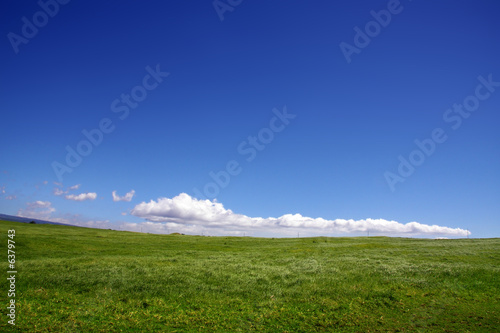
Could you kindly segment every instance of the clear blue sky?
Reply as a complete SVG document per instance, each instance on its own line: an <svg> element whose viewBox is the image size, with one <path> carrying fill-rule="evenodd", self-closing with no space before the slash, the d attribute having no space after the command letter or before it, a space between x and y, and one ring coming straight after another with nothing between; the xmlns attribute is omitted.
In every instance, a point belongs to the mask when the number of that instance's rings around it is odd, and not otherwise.
<svg viewBox="0 0 500 333"><path fill-rule="evenodd" d="M37 217L78 224L158 231L157 226L172 221L168 229L219 234L260 234L258 228L243 229L205 224L187 217L199 200L173 207L161 198L180 198L181 192L198 199L215 199L233 212L248 217L279 217L289 213L332 221L338 219L361 221L372 219L469 229L472 237L500 237L500 83L500 3L496 1L326 1L219 1L218 12L211 1L70 1L65 4L47 0L47 15L36 1L5 1L1 5L1 70L0 213ZM67 146L74 150L86 137L81 133L102 127L109 131L93 138L101 142L69 172L54 172L54 165L66 165ZM220 180L216 196L204 190L212 180L210 174L223 170L233 162L233 175ZM419 152L415 140L429 142L436 128L442 138L428 155ZM412 173L397 173L403 157L407 162L411 155L416 165ZM285 110L295 118L272 120ZM474 111L453 109L455 104L465 103ZM132 94L138 99L127 102L121 97ZM355 26L365 34L373 36L356 36ZM151 203L152 211L145 212L145 203ZM113 201L113 190L123 200ZM351 235L366 234L355 228ZM379 24L371 12L379 13ZM380 234L393 235L374 227Z"/></svg>

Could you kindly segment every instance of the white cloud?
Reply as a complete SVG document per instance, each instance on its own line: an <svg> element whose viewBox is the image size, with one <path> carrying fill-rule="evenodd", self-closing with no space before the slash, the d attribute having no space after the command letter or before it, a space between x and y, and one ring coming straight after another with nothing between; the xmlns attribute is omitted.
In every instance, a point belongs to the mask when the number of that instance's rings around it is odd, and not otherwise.
<svg viewBox="0 0 500 333"><path fill-rule="evenodd" d="M28 202L25 209L20 209L17 214L18 216L23 217L34 218L54 222L85 227L107 229L116 228L116 225L107 220L100 220L90 219L78 214L52 214L57 210L52 207L52 203L47 201L37 201L35 202Z"/></svg>
<svg viewBox="0 0 500 333"><path fill-rule="evenodd" d="M29 207L36 208L50 208L51 206L51 202L47 201L34 201L36 202L27 203L28 208ZM51 208L51 211L55 211L55 209Z"/></svg>
<svg viewBox="0 0 500 333"><path fill-rule="evenodd" d="M53 194L57 196L60 196L66 193L67 193L67 191L63 191L62 189L55 187L53 190Z"/></svg>
<svg viewBox="0 0 500 333"><path fill-rule="evenodd" d="M69 193L69 191L76 190L80 188L81 184L79 184L72 186L68 187L66 191L63 191L62 186L62 184L54 182L59 187L55 187L53 190L53 194L57 196L61 196L61 195Z"/></svg>
<svg viewBox="0 0 500 333"><path fill-rule="evenodd" d="M18 197L15 195L8 195L10 196L6 196L5 199L8 200L14 200Z"/></svg>
<svg viewBox="0 0 500 333"><path fill-rule="evenodd" d="M125 201L130 202L135 194L135 190L131 190L130 192L126 193L126 195L121 197L116 194L116 191L113 191L112 193L114 203L115 202L121 201Z"/></svg>
<svg viewBox="0 0 500 333"><path fill-rule="evenodd" d="M1 194L5 194L6 193L5 188L5 186L0 186L0 192Z"/></svg>
<svg viewBox="0 0 500 333"><path fill-rule="evenodd" d="M97 194L93 192L89 192L91 193L82 193L77 195L71 194L65 196L66 199L76 201L95 200L97 196Z"/></svg>
<svg viewBox="0 0 500 333"><path fill-rule="evenodd" d="M31 202L26 203L26 208L18 210L17 215L21 217L25 217L41 219L46 219L50 217L50 215L56 210L52 206L51 202L45 201L37 201Z"/></svg>
<svg viewBox="0 0 500 333"><path fill-rule="evenodd" d="M466 236L468 231L458 228L451 228L442 226L421 224L417 222L403 223L381 219L346 220L342 219L328 220L321 218L306 217L299 214L287 214L277 218L270 217L266 218L245 216L224 208L222 204L214 201L195 199L184 192L171 199L167 198L160 198L156 201L143 202L135 206L131 212L131 215L143 218L151 222L164 223L164 227L173 232L196 233L203 231L213 235L260 234L282 236L294 236L298 233L304 236L342 234L365 234L369 231L372 236L378 234L392 236L414 236L418 235L429 236Z"/></svg>

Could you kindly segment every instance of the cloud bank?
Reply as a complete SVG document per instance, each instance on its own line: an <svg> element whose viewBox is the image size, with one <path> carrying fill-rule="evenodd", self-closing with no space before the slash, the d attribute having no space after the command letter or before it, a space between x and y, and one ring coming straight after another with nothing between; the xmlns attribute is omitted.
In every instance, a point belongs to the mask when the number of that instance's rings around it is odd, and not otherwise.
<svg viewBox="0 0 500 333"><path fill-rule="evenodd" d="M133 224L128 224L122 223L118 225L112 223L108 220L89 219L79 214L56 214L56 216L53 214L56 210L49 201L37 201L33 202L27 202L26 207L18 210L17 215L21 217L32 218L78 226L92 228L110 229L113 228L124 230L136 231L137 229L141 230L141 225L136 226ZM150 228L151 229L147 232L156 232ZM128 229L124 228L128 226Z"/></svg>
<svg viewBox="0 0 500 333"><path fill-rule="evenodd" d="M444 236L459 237L467 235L467 230L435 225L428 225L415 222L403 223L381 219L375 219L349 220L341 219L329 220L321 218L314 218L303 216L299 214L287 214L277 218L271 217L266 218L258 217L251 217L235 213L218 202L193 198L184 192L173 198L160 198L156 201L152 200L148 203L143 202L135 206L131 211L131 215L143 218L150 222L165 223L163 228L174 232L197 233L201 231L216 235L262 234L281 236L309 235L364 234L368 232L373 235L400 236Z"/></svg>
<svg viewBox="0 0 500 333"><path fill-rule="evenodd" d="M51 213L55 212L55 208L52 207L52 203L48 201L37 201L31 202L26 203L26 208L18 210L17 215L21 217L33 218L46 219L50 217Z"/></svg>

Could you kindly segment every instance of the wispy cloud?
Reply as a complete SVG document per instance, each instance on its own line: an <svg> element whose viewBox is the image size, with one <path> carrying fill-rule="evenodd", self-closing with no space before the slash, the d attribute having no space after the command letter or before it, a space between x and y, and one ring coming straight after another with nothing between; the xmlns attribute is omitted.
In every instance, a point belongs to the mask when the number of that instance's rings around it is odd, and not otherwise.
<svg viewBox="0 0 500 333"><path fill-rule="evenodd" d="M36 201L34 202L30 202L26 203L26 208L18 210L17 215L21 217L25 217L42 219L46 219L50 217L51 213L55 212L55 208L52 207L52 203L48 201Z"/></svg>
<svg viewBox="0 0 500 333"><path fill-rule="evenodd" d="M52 205L52 203L47 201L37 201L33 202L28 202L25 208L18 211L17 215L21 217L25 217L72 225L84 227L94 228L109 229L113 228L117 229L117 225L113 224L108 220L101 220L93 219L77 214L68 214L70 213L63 214L59 213L53 214L56 210ZM135 228L129 228L132 232ZM126 228L119 227L124 230Z"/></svg>
<svg viewBox="0 0 500 333"><path fill-rule="evenodd" d="M48 184L48 181L42 181L44 182L37 183L34 185L37 190L38 190L44 186Z"/></svg>
<svg viewBox="0 0 500 333"><path fill-rule="evenodd" d="M60 215L56 217L51 217L47 220L54 222L63 223L78 226L92 228L109 229L117 227L108 220L95 220L86 218L78 214L63 214L65 215Z"/></svg>
<svg viewBox="0 0 500 333"><path fill-rule="evenodd" d="M53 190L53 194L57 196L61 196L70 192L71 191L76 190L80 188L81 184L74 185L67 188L68 189L64 191L62 188L62 184L55 182L53 183L60 187L55 187Z"/></svg>
<svg viewBox="0 0 500 333"><path fill-rule="evenodd" d="M67 191L63 191L62 189L55 187L53 190L53 194L57 196L60 196L66 193L67 193Z"/></svg>
<svg viewBox="0 0 500 333"><path fill-rule="evenodd" d="M90 192L88 193L82 193L77 195L71 194L65 196L66 199L76 201L95 200L97 196L98 195L94 192Z"/></svg>
<svg viewBox="0 0 500 333"><path fill-rule="evenodd" d="M6 195L4 198L6 200L13 200L17 198L17 196L12 194L7 195L6 187L4 186L0 186L0 196Z"/></svg>
<svg viewBox="0 0 500 333"><path fill-rule="evenodd" d="M303 216L299 214L287 214L277 218L270 217L266 218L248 216L235 213L218 202L193 198L184 192L173 198L160 198L156 201L151 200L149 203L143 202L135 206L131 212L131 215L143 218L151 222L161 223L166 222L170 229L183 230L198 230L202 229L209 230L214 234L243 234L244 232L273 234L279 236L291 236L299 232L304 235L310 235L366 233L394 236L400 235L413 236L467 236L467 230L435 225L428 225L415 222L403 223L381 219L346 220L342 219L329 220L321 218L314 218Z"/></svg>
<svg viewBox="0 0 500 333"><path fill-rule="evenodd" d="M131 190L131 191L125 194L125 196L118 196L114 190L112 193L113 200L114 202L123 201L130 202L135 194L135 190Z"/></svg>

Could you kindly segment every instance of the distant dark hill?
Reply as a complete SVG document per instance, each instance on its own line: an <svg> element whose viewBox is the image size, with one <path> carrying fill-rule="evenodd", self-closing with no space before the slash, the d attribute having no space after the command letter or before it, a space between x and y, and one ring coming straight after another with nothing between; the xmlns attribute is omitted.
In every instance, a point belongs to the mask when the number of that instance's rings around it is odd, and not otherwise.
<svg viewBox="0 0 500 333"><path fill-rule="evenodd" d="M60 223L43 220L32 218L27 218L23 217L0 214L0 220L3 220L16 222L29 223L33 221L38 224L47 224L62 225L71 226L69 224ZM74 226L75 225L71 225L72 226Z"/></svg>

